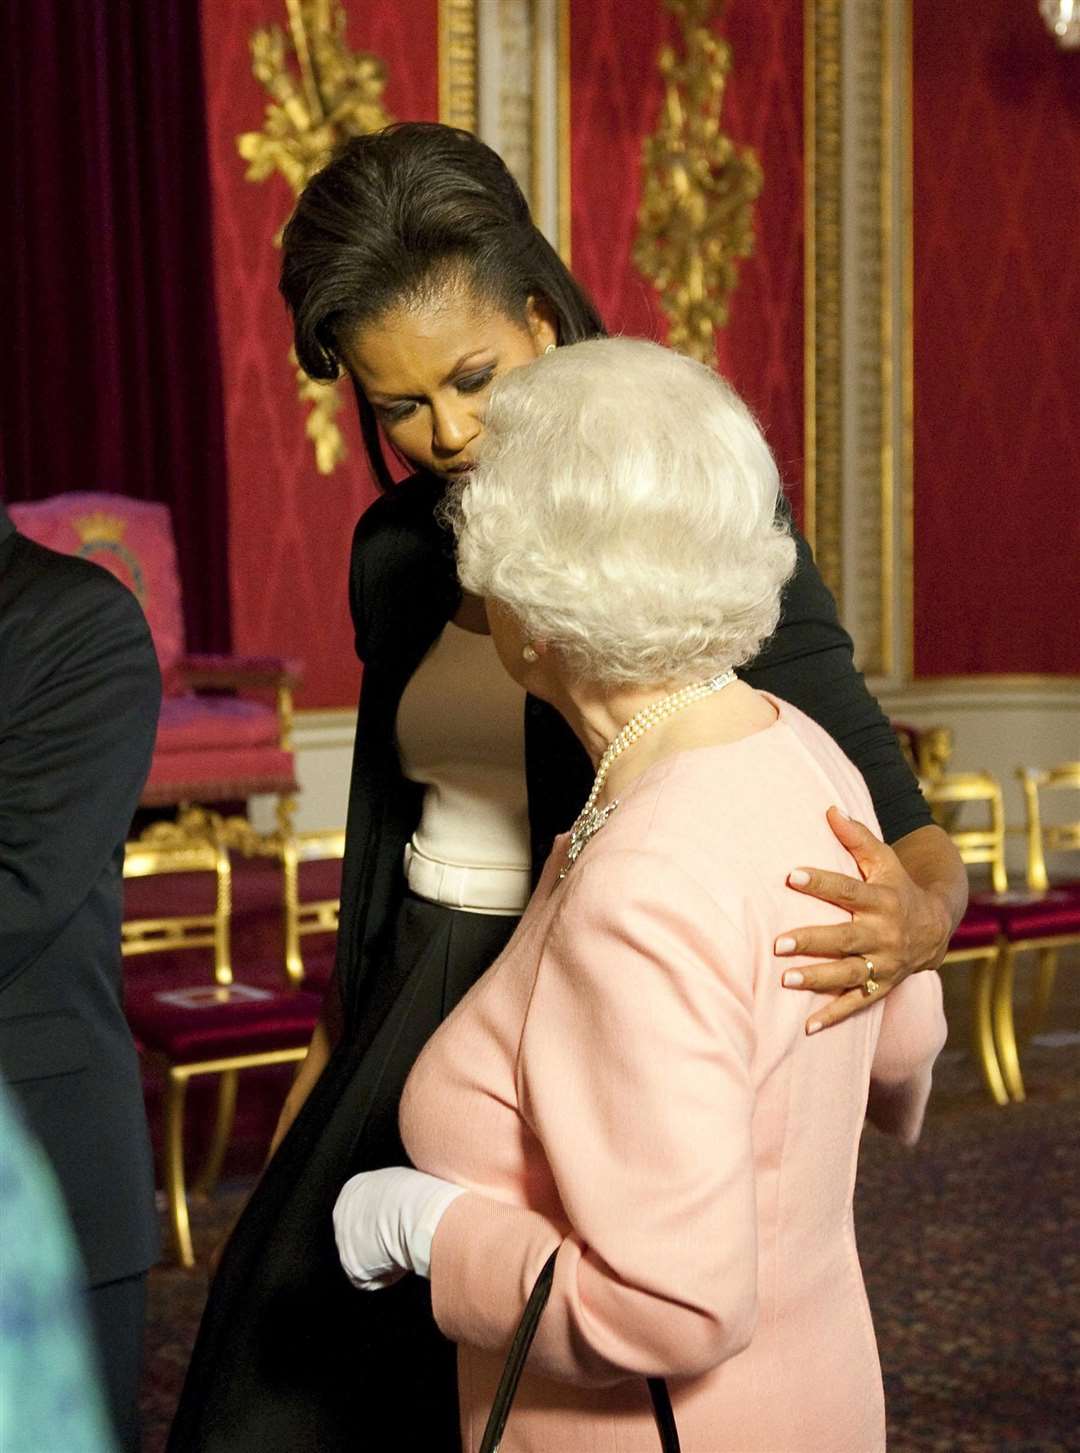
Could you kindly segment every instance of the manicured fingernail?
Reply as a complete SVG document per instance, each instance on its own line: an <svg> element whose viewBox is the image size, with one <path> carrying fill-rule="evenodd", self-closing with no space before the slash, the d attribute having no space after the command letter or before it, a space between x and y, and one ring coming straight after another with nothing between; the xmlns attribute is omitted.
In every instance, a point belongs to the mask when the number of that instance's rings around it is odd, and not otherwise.
<svg viewBox="0 0 1080 1453"><path fill-rule="evenodd" d="M832 809L847 821L851 821L850 815L845 812L839 805L834 804Z"/></svg>
<svg viewBox="0 0 1080 1453"><path fill-rule="evenodd" d="M788 882L792 885L797 886L806 886L810 881L810 875L806 870L796 869L789 874Z"/></svg>
<svg viewBox="0 0 1080 1453"><path fill-rule="evenodd" d="M821 1022L813 1021L807 1024L806 1031L806 1035L812 1035L818 1032L822 1027Z"/></svg>
<svg viewBox="0 0 1080 1453"><path fill-rule="evenodd" d="M784 986L796 988L802 986L804 981L804 977L802 973L798 971L788 971L783 975L782 982Z"/></svg>
<svg viewBox="0 0 1080 1453"><path fill-rule="evenodd" d="M783 954L792 952L796 946L796 942L794 938L790 936L782 936L775 941L774 951L778 954Z"/></svg>

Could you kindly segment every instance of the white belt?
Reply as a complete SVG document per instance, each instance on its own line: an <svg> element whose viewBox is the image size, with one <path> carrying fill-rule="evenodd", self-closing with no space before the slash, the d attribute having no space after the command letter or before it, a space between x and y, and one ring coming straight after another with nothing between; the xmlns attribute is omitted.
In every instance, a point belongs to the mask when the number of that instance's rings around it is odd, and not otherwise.
<svg viewBox="0 0 1080 1453"><path fill-rule="evenodd" d="M405 847L405 873L409 890L420 897L445 906L478 913L518 915L523 912L531 894L531 872L525 868L468 866L443 862L426 856L410 843Z"/></svg>

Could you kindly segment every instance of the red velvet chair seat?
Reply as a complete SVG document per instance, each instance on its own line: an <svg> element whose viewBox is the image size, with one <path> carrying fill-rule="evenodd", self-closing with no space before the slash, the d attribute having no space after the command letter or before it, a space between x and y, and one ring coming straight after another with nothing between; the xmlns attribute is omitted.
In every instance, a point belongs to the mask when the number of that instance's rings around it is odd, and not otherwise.
<svg viewBox="0 0 1080 1453"><path fill-rule="evenodd" d="M290 794L297 790L292 753L266 746L210 751L178 751L155 754L141 801L147 806L170 805L178 800L195 801L243 800L257 793Z"/></svg>
<svg viewBox="0 0 1080 1453"><path fill-rule="evenodd" d="M218 986L203 983L166 990L144 991L128 990L125 1007L128 1021L140 1046L148 1052L163 1054L174 1066L305 1046L311 1038L319 1013L320 998L301 990L272 990L248 985Z"/></svg>
<svg viewBox="0 0 1080 1453"><path fill-rule="evenodd" d="M268 746L278 748L280 731L277 710L258 701L226 696L211 697L186 694L163 699L154 754L224 749L238 749Z"/></svg>
<svg viewBox="0 0 1080 1453"><path fill-rule="evenodd" d="M1080 893L1061 887L1044 892L1012 891L1002 894L976 894L972 900L973 905L994 912L1006 937L1013 941L1051 937L1080 931Z"/></svg>
<svg viewBox="0 0 1080 1453"><path fill-rule="evenodd" d="M168 805L180 798L191 800L245 799L255 793L282 794L296 791L293 755L280 749L277 711L258 702L230 697L203 697L188 695L164 699L153 761L142 800L146 805Z"/></svg>
<svg viewBox="0 0 1080 1453"><path fill-rule="evenodd" d="M981 947L991 944L996 940L1001 931L999 916L990 909L973 903L968 908L953 934L949 946L950 951Z"/></svg>

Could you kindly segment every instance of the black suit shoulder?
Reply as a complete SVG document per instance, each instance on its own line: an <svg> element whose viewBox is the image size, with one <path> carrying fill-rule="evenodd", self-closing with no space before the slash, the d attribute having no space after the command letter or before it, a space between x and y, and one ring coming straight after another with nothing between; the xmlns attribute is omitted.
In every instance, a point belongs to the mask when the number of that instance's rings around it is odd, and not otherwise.
<svg viewBox="0 0 1080 1453"><path fill-rule="evenodd" d="M10 580L23 587L75 586L81 584L106 596L122 594L134 600L129 589L108 571L88 560L55 551L15 531L0 549L0 589Z"/></svg>
<svg viewBox="0 0 1080 1453"><path fill-rule="evenodd" d="M0 546L0 697L0 720L51 671L81 657L90 672L99 661L104 672L122 677L126 687L124 716L156 717L162 687L155 651L143 610L129 588L95 563L53 551L17 534Z"/></svg>
<svg viewBox="0 0 1080 1453"><path fill-rule="evenodd" d="M84 621L89 617L129 623L133 636L143 648L154 649L143 610L130 590L111 573L91 561L53 551L17 533L0 548L0 631L31 626L46 617L59 621Z"/></svg>

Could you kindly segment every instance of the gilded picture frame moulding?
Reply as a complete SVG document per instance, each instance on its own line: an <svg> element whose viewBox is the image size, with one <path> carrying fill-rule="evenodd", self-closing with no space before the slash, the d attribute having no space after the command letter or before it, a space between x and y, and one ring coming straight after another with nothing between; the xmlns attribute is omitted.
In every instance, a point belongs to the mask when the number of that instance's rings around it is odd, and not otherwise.
<svg viewBox="0 0 1080 1453"><path fill-rule="evenodd" d="M907 152L901 64L897 48L904 34L893 0L849 0L844 9L842 100L844 169L843 346L845 385L842 527L843 552L842 613L853 636L860 668L877 682L894 682L904 653L897 634L902 614L897 563L901 549L904 451L903 435L903 292L902 181Z"/></svg>
<svg viewBox="0 0 1080 1453"><path fill-rule="evenodd" d="M826 582L839 595L841 580L841 428L842 424L840 256L841 236L841 29L840 0L804 0L804 530Z"/></svg>
<svg viewBox="0 0 1080 1453"><path fill-rule="evenodd" d="M571 138L569 52L570 42L570 0L479 0L477 7L477 134L502 154L527 198L536 224L569 265L570 261Z"/></svg>
<svg viewBox="0 0 1080 1453"><path fill-rule="evenodd" d="M529 196L534 219L568 267L571 263L571 166L570 45L570 0L528 0L533 64L532 157Z"/></svg>
<svg viewBox="0 0 1080 1453"><path fill-rule="evenodd" d="M897 687L910 673L911 470L910 133L910 0L806 0L804 11L806 63L806 359L806 533L854 640L859 667L879 686Z"/></svg>
<svg viewBox="0 0 1080 1453"><path fill-rule="evenodd" d="M439 120L445 124L476 132L478 120L477 79L477 13L479 0L438 0L438 58Z"/></svg>

